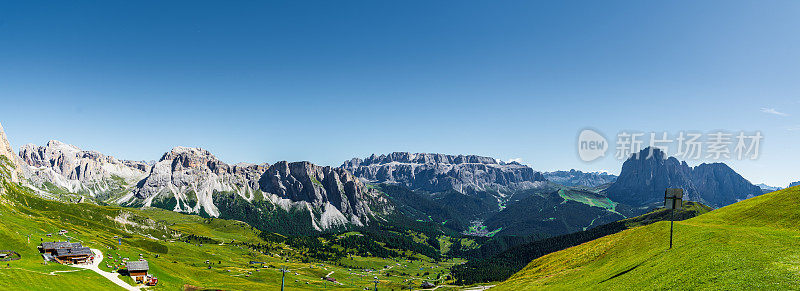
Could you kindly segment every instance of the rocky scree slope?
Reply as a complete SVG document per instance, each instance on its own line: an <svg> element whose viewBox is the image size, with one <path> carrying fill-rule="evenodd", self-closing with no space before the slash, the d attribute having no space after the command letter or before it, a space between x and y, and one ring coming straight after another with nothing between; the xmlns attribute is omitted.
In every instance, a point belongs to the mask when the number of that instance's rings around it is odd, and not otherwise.
<svg viewBox="0 0 800 291"><path fill-rule="evenodd" d="M165 200L173 199L175 204L171 210L190 213L204 213L215 217L219 215L219 211L213 203L213 194L217 192L234 192L249 202L254 199L258 186L257 181L268 165L256 165L242 164L231 166L219 160L207 150L197 148L181 147L176 147L166 153L153 166L149 174L135 186L132 192L117 202L125 204L140 204L144 206L152 206L154 199Z"/></svg>

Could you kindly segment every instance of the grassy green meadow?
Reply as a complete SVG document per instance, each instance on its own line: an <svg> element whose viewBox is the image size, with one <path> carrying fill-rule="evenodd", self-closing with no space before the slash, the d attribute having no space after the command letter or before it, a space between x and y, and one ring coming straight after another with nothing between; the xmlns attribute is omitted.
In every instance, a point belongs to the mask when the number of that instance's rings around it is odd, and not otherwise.
<svg viewBox="0 0 800 291"><path fill-rule="evenodd" d="M8 249L20 252L22 259L0 264L0 289L53 290L117 290L122 289L94 272L54 263L45 264L36 247L43 241L71 240L102 251L105 257L99 268L112 272L121 268L121 258L149 260L150 272L159 278L159 285L150 289L181 290L192 286L205 289L250 290L278 289L281 281L280 268L284 267L290 270L286 275L286 290L318 290L322 289L361 290L372 285L377 276L380 289L397 290L411 286L417 287L424 281L444 280L450 266L463 262L459 260L437 262L417 254L410 261L406 258L388 259L370 257L350 256L333 262L309 262L302 252L282 243L267 242L260 238L259 231L242 222L189 215L158 209L137 209L103 206L87 203L65 203L39 198L31 190L5 181L0 199L0 249ZM322 279L327 275L336 278L339 283L328 282ZM69 231L65 236L57 233L62 229Z"/></svg>
<svg viewBox="0 0 800 291"><path fill-rule="evenodd" d="M669 222L661 222L634 228L538 258L508 280L498 285L496 290L556 289L560 290L597 289L647 290L658 289L689 290L704 289L737 290L755 289L762 290L800 289L800 187L794 187L752 198L684 221L675 222L674 248L669 249Z"/></svg>

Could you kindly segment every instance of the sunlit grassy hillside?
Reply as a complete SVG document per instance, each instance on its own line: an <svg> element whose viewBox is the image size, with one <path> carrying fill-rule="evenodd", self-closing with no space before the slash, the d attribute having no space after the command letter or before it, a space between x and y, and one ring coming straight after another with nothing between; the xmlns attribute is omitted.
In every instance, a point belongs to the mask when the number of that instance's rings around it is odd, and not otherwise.
<svg viewBox="0 0 800 291"><path fill-rule="evenodd" d="M205 289L240 290L278 290L282 279L278 268L284 267L290 270L286 277L286 290L316 290L325 289L358 290L374 286L373 281L378 278L380 288L397 289L410 286L417 286L424 280L434 279L447 273L447 268L460 261L438 262L417 254L414 259L365 257L353 255L337 261L308 261L303 251L284 244L265 241L259 236L259 232L246 223L230 220L206 218L157 209L144 210L96 205L89 203L66 203L40 198L29 189L7 181L1 170L8 169L0 159L0 238L0 250L12 250L21 254L21 260L0 263L0 290L120 290L121 288L92 271L53 263L45 264L36 247L43 241L63 241L82 242L85 246L101 250L107 258L99 266L106 271L116 271L120 266L120 259L126 257L135 260L141 257L150 261L150 272L159 278L158 286L148 289L163 290L181 290L193 286ZM339 282L332 283L322 279L328 274ZM61 229L68 231L66 235L58 235Z"/></svg>
<svg viewBox="0 0 800 291"><path fill-rule="evenodd" d="M673 249L668 249L669 222L661 222L627 230L548 255L532 261L524 269L496 287L500 290L559 289L563 290L590 289L618 289L622 290L665 289L689 290L696 289L744 290L748 289L771 290L800 289L800 187L794 187L743 201L688 220L675 223L675 239Z"/></svg>

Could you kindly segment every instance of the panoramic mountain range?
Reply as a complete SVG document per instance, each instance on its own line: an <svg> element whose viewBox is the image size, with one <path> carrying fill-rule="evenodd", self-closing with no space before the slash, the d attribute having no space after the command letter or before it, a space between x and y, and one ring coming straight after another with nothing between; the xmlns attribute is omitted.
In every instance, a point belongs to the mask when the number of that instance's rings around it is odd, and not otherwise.
<svg viewBox="0 0 800 291"><path fill-rule="evenodd" d="M78 193L96 197L102 200L115 193L121 193L126 191L129 185L134 184L144 178L151 166L143 162L124 161L93 151L84 151L74 146L53 140L42 146L28 144L21 147L19 151L20 167L29 181L39 189L54 190L50 192Z"/></svg>
<svg viewBox="0 0 800 291"><path fill-rule="evenodd" d="M494 158L471 155L453 155L421 153L396 152L386 155L373 155L365 159L355 158L345 162L341 167L361 178L373 183L394 183L403 185L413 190L421 190L429 192L441 192L453 190L466 194L484 191L495 191L501 196L509 192L538 187L546 180L542 174L528 167L515 162L505 163Z"/></svg>
<svg viewBox="0 0 800 291"><path fill-rule="evenodd" d="M121 160L95 151L88 151L57 141L51 141L41 146L26 144L15 156L1 130L0 154L17 164L17 170L10 174L14 180L29 184L49 198L68 201L89 200L96 203L138 207L155 207L180 212L245 221L263 230L289 234L295 234L361 227L377 221L388 221L399 215L419 221L436 223L452 230L478 236L509 235L546 237L574 232L644 213L662 204L664 187L680 187L686 189L686 198L718 208L762 193L760 188L751 184L725 164L703 164L693 168L657 150L651 159L629 159L624 163L620 176L571 170L543 173L516 162L506 163L494 158L480 156L398 152L348 160L339 167L320 166L309 162L286 162L230 165L221 161L208 151L200 148L176 147L154 162Z"/></svg>
<svg viewBox="0 0 800 291"><path fill-rule="evenodd" d="M362 226L371 219L373 209L384 209L379 205L366 205L371 202L380 203L381 199L353 176L340 168L322 167L305 162L266 164L246 164L228 165L206 150L197 148L177 147L164 154L159 161L151 165L143 162L125 161L91 151L85 151L58 141L50 141L45 146L26 145L21 148L19 154L26 176L33 186L51 193L72 193L84 197L90 197L102 202L135 207L157 207L175 211L213 217L226 217L248 220L248 217L239 217L232 213L240 213L241 209L217 206L224 202L228 207L238 200L248 207L255 207L257 211L272 213L279 212L283 213L304 212L304 217L311 217L304 224L317 231L349 225Z"/></svg>
<svg viewBox="0 0 800 291"><path fill-rule="evenodd" d="M548 181L544 174L524 165L514 162L506 163L494 158L471 155L452 155L421 153L397 152L383 155L373 155L364 159L355 158L345 162L341 167L351 172L366 183L399 185L418 193L428 199L406 200L405 205L412 208L422 208L421 203L437 202L447 213L458 213L457 217L446 217L441 223L450 222L454 219L471 221L466 233L473 235L516 235L545 237L573 232L624 218L607 198L597 194L601 188L587 187L606 183L614 177L592 173L584 173L577 171L551 173L555 177L569 182L564 185ZM458 223L454 223L454 230L465 231Z"/></svg>

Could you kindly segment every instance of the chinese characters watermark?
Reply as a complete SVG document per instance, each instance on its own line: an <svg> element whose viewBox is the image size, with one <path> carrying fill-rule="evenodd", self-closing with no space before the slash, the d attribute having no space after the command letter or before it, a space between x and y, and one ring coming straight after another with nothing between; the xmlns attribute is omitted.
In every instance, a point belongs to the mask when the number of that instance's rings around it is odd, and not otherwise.
<svg viewBox="0 0 800 291"><path fill-rule="evenodd" d="M664 153L663 157L672 156L682 160L727 160L731 159L744 160L753 160L758 159L761 153L761 143L764 137L760 131L747 132L743 131L736 132L720 131L707 132L683 131L673 134L666 132L644 132L622 131L617 134L614 158L620 160L625 160L631 157L637 159L642 158L649 159L653 157L657 150ZM586 162L590 162L604 156L609 146L605 138L597 131L586 129L580 132L578 140L578 151L580 159Z"/></svg>

